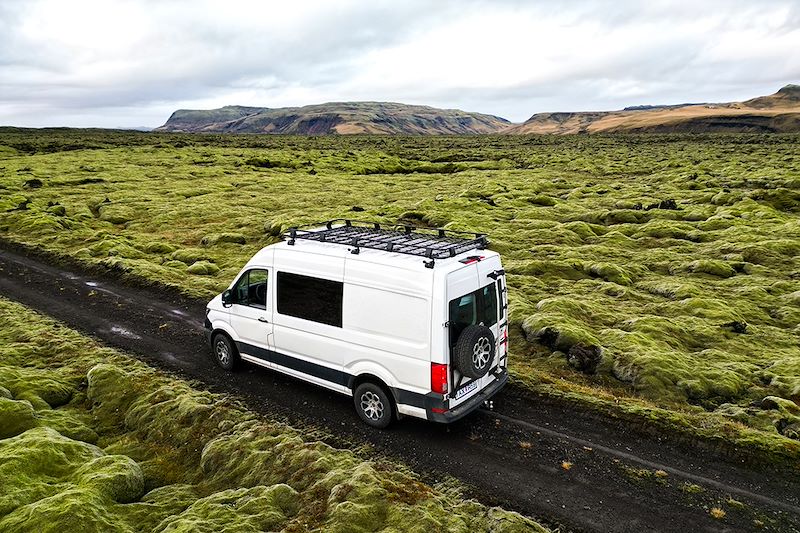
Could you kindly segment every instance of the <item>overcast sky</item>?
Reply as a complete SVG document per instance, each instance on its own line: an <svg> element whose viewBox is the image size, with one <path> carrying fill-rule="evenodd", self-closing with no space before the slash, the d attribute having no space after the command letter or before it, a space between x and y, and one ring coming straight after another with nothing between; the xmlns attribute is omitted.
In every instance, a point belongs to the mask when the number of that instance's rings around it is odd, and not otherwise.
<svg viewBox="0 0 800 533"><path fill-rule="evenodd" d="M355 1L127 0L0 0L0 125L129 127L162 125L176 108L212 108L230 104L276 107L349 100L393 101L485 112L520 122L540 111L603 110L643 104L741 100L774 92L785 83L800 83L800 0L750 1L519 1L439 0Z"/></svg>

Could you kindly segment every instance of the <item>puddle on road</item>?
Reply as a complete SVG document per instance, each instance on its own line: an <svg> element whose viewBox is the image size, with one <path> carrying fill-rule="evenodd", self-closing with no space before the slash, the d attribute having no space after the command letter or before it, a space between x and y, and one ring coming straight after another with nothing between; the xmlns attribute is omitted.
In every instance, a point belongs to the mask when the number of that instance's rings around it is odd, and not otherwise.
<svg viewBox="0 0 800 533"><path fill-rule="evenodd" d="M127 329L118 326L114 326L109 330L114 334L129 339L136 340L143 338Z"/></svg>

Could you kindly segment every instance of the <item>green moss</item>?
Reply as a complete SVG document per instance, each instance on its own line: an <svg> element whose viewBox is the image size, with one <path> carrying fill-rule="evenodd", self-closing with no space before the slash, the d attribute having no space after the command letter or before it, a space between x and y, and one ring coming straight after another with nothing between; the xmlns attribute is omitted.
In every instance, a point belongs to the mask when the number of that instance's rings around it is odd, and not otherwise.
<svg viewBox="0 0 800 533"><path fill-rule="evenodd" d="M69 402L74 390L74 384L55 372L30 368L3 366L0 370L0 384L12 394L14 398L27 400L37 409L43 408L47 409L60 406Z"/></svg>
<svg viewBox="0 0 800 533"><path fill-rule="evenodd" d="M540 206L554 206L557 204L556 200L551 197L544 195L538 195L528 199L529 203Z"/></svg>
<svg viewBox="0 0 800 533"><path fill-rule="evenodd" d="M20 401L9 399L4 397L0 397L0 439L16 436L27 430L38 426L38 420L34 410L30 402L24 400Z"/></svg>
<svg viewBox="0 0 800 533"><path fill-rule="evenodd" d="M89 255L96 258L115 257L119 257L131 259L141 259L146 257L145 253L130 245L130 241L127 239L103 234L100 240L96 242L87 248Z"/></svg>
<svg viewBox="0 0 800 533"><path fill-rule="evenodd" d="M641 227L632 237L637 238L646 237L660 239L676 239L691 240L690 236L694 228L690 224L668 220L655 219L648 222Z"/></svg>
<svg viewBox="0 0 800 533"><path fill-rule="evenodd" d="M0 464L0 479L4 479L4 490L0 497L0 516L7 515L13 511L54 495L73 485L72 477L82 465L103 455L103 451L93 445L66 438L51 428L41 427L28 430L16 436L0 440L0 456L4 459ZM10 516L6 516L0 523L0 529L6 530ZM19 514L27 515L31 513L23 512Z"/></svg>
<svg viewBox="0 0 800 533"><path fill-rule="evenodd" d="M588 273L594 276L600 277L606 281L616 283L622 285L631 285L631 277L625 270L617 265L609 263L595 263L588 266Z"/></svg>
<svg viewBox="0 0 800 533"><path fill-rule="evenodd" d="M197 261L192 264L188 267L187 272L197 275L213 275L219 272L219 267L213 263L206 261Z"/></svg>
<svg viewBox="0 0 800 533"><path fill-rule="evenodd" d="M78 485L105 495L118 503L128 503L138 500L144 493L144 479L141 468L132 458L121 455L103 455L84 464L73 474L73 478Z"/></svg>
<svg viewBox="0 0 800 533"><path fill-rule="evenodd" d="M65 216L66 214L66 209L64 206L60 205L53 205L47 209L47 212L54 215L59 216Z"/></svg>
<svg viewBox="0 0 800 533"><path fill-rule="evenodd" d="M196 249L179 249L169 255L169 259L179 261L188 265L201 261L208 261L208 254L202 250Z"/></svg>
<svg viewBox="0 0 800 533"><path fill-rule="evenodd" d="M570 222L563 225L564 229L571 231L580 237L583 241L587 241L604 233L600 226L588 224L584 222L577 222Z"/></svg>
<svg viewBox="0 0 800 533"><path fill-rule="evenodd" d="M168 254L174 252L176 249L176 247L168 243L164 242L152 242L145 245L144 249L147 253L156 254Z"/></svg>
<svg viewBox="0 0 800 533"><path fill-rule="evenodd" d="M247 241L245 236L239 233L221 233L219 234L213 234L207 235L200 241L204 245L211 246L223 243L246 244Z"/></svg>
<svg viewBox="0 0 800 533"><path fill-rule="evenodd" d="M16 390L45 395L55 403L70 399L56 411L45 403L38 411L28 401L9 398L11 389L0 400L0 531L126 531L208 531L255 532L271 530L385 531L546 531L524 517L495 508L491 509L453 493L427 486L407 469L385 461L367 461L347 450L335 449L282 424L255 416L225 397L193 389L190 384L158 372L128 356L98 346L93 341L41 317L16 304L0 299L0 319L5 325L0 334L7 357L0 362L0 375ZM57 432L51 412L60 412L75 425L91 422L97 446ZM11 365L48 365L48 371ZM70 394L60 393L62 385L70 388Z"/></svg>
<svg viewBox="0 0 800 533"><path fill-rule="evenodd" d="M198 500L180 514L167 518L157 526L156 531L167 533L187 532L212 533L223 531L228 532L251 532L272 531L281 529L290 517L296 514L299 507L298 494L288 485L280 484L269 487L261 486L250 488L231 489L219 492Z"/></svg>
<svg viewBox="0 0 800 533"><path fill-rule="evenodd" d="M100 219L115 224L123 224L131 221L137 218L139 215L135 209L124 205L107 204L99 207Z"/></svg>
<svg viewBox="0 0 800 533"><path fill-rule="evenodd" d="M683 268L694 273L702 273L723 278L727 278L736 275L735 269L729 264L723 261L707 259L709 260L699 260L686 264Z"/></svg>
<svg viewBox="0 0 800 533"><path fill-rule="evenodd" d="M279 219L274 219L268 221L263 224L264 233L270 236L275 237L280 236L284 232L288 230L291 225L288 221Z"/></svg>

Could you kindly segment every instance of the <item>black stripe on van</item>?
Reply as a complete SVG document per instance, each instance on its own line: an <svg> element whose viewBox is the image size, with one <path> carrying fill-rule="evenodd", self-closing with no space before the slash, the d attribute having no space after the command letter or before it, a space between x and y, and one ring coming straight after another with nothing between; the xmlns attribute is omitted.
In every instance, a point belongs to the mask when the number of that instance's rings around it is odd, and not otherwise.
<svg viewBox="0 0 800 533"><path fill-rule="evenodd" d="M242 342L236 342L239 352L290 369L342 386L346 386L351 389L355 376L343 371L330 368L322 365ZM426 395L412 391L394 387L390 387L397 403L422 408L426 408Z"/></svg>

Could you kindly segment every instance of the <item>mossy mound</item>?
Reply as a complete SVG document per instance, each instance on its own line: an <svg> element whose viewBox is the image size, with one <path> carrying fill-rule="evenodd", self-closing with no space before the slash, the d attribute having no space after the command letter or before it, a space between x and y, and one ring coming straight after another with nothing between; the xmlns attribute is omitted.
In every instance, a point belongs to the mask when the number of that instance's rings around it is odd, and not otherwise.
<svg viewBox="0 0 800 533"><path fill-rule="evenodd" d="M187 272L197 275L213 275L219 272L219 267L213 263L206 261L197 261L192 264L187 268Z"/></svg>
<svg viewBox="0 0 800 533"><path fill-rule="evenodd" d="M99 258L114 257L118 257L132 259L142 259L147 255L133 246L128 239L107 235L103 235L100 240L91 245L86 249L91 257Z"/></svg>
<svg viewBox="0 0 800 533"><path fill-rule="evenodd" d="M0 368L0 384L12 394L14 398L29 401L34 407L47 409L60 406L68 403L74 392L74 383L55 372L31 368L4 366Z"/></svg>
<svg viewBox="0 0 800 533"><path fill-rule="evenodd" d="M558 203L554 198L544 195L538 195L536 196L530 197L527 201L532 204L540 206L548 206L546 207L554 206Z"/></svg>
<svg viewBox="0 0 800 533"><path fill-rule="evenodd" d="M137 218L139 214L136 209L124 205L108 204L103 204L98 209L100 215L99 218L104 221L114 224L124 224Z"/></svg>
<svg viewBox="0 0 800 533"><path fill-rule="evenodd" d="M201 244L208 246L212 246L223 243L246 244L247 240L245 236L239 233L220 233L218 234L209 234L202 238Z"/></svg>
<svg viewBox="0 0 800 533"><path fill-rule="evenodd" d="M20 401L9 399L5 397L0 397L0 439L16 436L27 430L38 426L39 422L32 406L30 402L24 400Z"/></svg>
<svg viewBox="0 0 800 533"><path fill-rule="evenodd" d="M585 269L590 275L600 277L606 281L616 283L622 285L630 285L632 281L631 276L626 270L617 265L610 263L595 263L586 266Z"/></svg>
<svg viewBox="0 0 800 533"><path fill-rule="evenodd" d="M709 260L697 260L687 264L683 267L688 271L695 273L701 273L722 278L728 278L736 275L736 270L729 264L723 261L707 259Z"/></svg>
<svg viewBox="0 0 800 533"><path fill-rule="evenodd" d="M228 489L197 500L181 513L164 519L153 532L166 533L189 531L200 533L234 532L239 533L282 530L288 519L296 514L300 504L297 492L285 483L268 487L258 486L250 488Z"/></svg>
<svg viewBox="0 0 800 533"><path fill-rule="evenodd" d="M148 253L155 254L169 254L175 251L176 247L168 243L164 242L152 242L148 243L144 246L144 250Z"/></svg>
<svg viewBox="0 0 800 533"><path fill-rule="evenodd" d="M199 261L208 261L209 259L207 252L199 249L179 249L170 254L169 257L172 260L176 260L189 265Z"/></svg>

